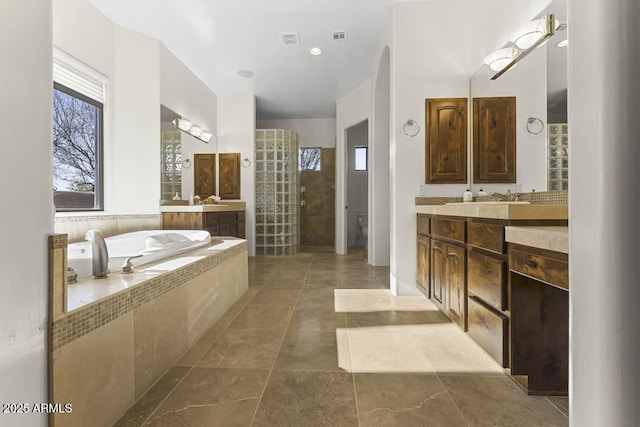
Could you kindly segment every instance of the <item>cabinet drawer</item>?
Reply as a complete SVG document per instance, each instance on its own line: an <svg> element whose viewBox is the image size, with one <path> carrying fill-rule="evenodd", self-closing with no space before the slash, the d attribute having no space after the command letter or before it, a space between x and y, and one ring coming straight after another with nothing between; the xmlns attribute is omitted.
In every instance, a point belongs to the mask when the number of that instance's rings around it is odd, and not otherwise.
<svg viewBox="0 0 640 427"><path fill-rule="evenodd" d="M204 217L203 220L204 224L204 228L217 226L219 222L218 217L218 212L206 212L208 213L204 213Z"/></svg>
<svg viewBox="0 0 640 427"><path fill-rule="evenodd" d="M503 367L508 367L508 318L487 306L480 301L474 296L469 296L468 301L468 332L472 339Z"/></svg>
<svg viewBox="0 0 640 427"><path fill-rule="evenodd" d="M425 215L417 215L417 233L420 235L429 235L430 233L430 217L429 217Z"/></svg>
<svg viewBox="0 0 640 427"><path fill-rule="evenodd" d="M243 211L238 211L237 214L237 221L245 221L245 212Z"/></svg>
<svg viewBox="0 0 640 427"><path fill-rule="evenodd" d="M442 219L438 218L434 218L432 222L432 234L456 241L463 242L465 241L465 221L453 220Z"/></svg>
<svg viewBox="0 0 640 427"><path fill-rule="evenodd" d="M499 310L507 310L506 285L506 262L468 250L467 270L468 291Z"/></svg>
<svg viewBox="0 0 640 427"><path fill-rule="evenodd" d="M467 222L467 242L473 246L501 254L506 253L506 249L504 233L504 226L500 224L491 224L479 222Z"/></svg>
<svg viewBox="0 0 640 427"><path fill-rule="evenodd" d="M514 248L511 248L509 252L509 268L515 272L519 273L565 289L569 289L568 266L568 262L546 255L529 252Z"/></svg>
<svg viewBox="0 0 640 427"><path fill-rule="evenodd" d="M234 224L221 224L220 227L220 235L223 236L236 236L237 234L237 228L236 223L232 223Z"/></svg>
<svg viewBox="0 0 640 427"><path fill-rule="evenodd" d="M220 236L219 228L216 224L215 226L205 226L204 229L205 230L209 232L211 236Z"/></svg>
<svg viewBox="0 0 640 427"><path fill-rule="evenodd" d="M236 212L220 212L219 215L219 220L220 224L235 224L236 222Z"/></svg>
<svg viewBox="0 0 640 427"><path fill-rule="evenodd" d="M237 227L237 233L236 237L243 238L244 240L245 236L245 222L238 222Z"/></svg>

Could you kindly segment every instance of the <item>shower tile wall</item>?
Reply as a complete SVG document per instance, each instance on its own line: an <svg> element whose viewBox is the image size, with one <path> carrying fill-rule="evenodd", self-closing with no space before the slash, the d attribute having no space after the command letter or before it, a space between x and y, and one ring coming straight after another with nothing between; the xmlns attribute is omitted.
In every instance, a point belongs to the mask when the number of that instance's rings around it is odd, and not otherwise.
<svg viewBox="0 0 640 427"><path fill-rule="evenodd" d="M299 199L299 176L297 168L298 136L296 132L279 129L261 129L256 131L256 147L255 170L256 194L256 255L291 255L298 253L299 241L299 216L300 212Z"/></svg>
<svg viewBox="0 0 640 427"><path fill-rule="evenodd" d="M300 175L300 186L304 186L306 191L301 197L305 202L305 207L301 208L301 246L335 246L335 148L321 148L321 171L303 171Z"/></svg>

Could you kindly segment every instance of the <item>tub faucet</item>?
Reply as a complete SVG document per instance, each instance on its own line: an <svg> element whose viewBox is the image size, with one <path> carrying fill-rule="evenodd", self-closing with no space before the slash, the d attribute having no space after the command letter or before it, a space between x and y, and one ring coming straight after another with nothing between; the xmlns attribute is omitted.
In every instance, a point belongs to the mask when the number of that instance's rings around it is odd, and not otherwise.
<svg viewBox="0 0 640 427"><path fill-rule="evenodd" d="M101 278L105 277L109 274L109 270L108 266L109 258L107 246L99 230L89 230L85 236L85 240L88 240L92 246L92 273L94 278Z"/></svg>
<svg viewBox="0 0 640 427"><path fill-rule="evenodd" d="M495 197L499 200L504 201L520 201L524 195L518 192L514 193L512 193L510 189L504 194L493 192L490 196Z"/></svg>

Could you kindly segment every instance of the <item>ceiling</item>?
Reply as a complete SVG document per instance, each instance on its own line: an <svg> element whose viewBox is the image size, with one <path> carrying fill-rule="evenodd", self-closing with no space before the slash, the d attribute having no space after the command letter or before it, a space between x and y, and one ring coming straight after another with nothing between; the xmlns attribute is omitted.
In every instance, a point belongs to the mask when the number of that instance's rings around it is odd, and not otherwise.
<svg viewBox="0 0 640 427"><path fill-rule="evenodd" d="M217 94L251 92L257 96L257 119L284 118L335 118L335 102L371 76L381 49L381 38L389 19L393 0L108 0L89 0L92 4L118 25L159 39ZM298 32L300 45L283 45L279 32ZM331 34L335 31L347 31L346 41L334 41ZM313 56L308 52L314 45L324 50L320 56ZM253 78L243 78L238 75L239 70L250 70L253 74Z"/></svg>

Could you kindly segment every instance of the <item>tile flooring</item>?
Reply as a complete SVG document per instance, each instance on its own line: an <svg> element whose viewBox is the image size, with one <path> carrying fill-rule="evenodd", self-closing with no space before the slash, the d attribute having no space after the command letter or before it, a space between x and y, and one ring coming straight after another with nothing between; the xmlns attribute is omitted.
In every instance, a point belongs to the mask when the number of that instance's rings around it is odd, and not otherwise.
<svg viewBox="0 0 640 427"><path fill-rule="evenodd" d="M458 328L450 322L425 297L393 297L388 290L389 268L367 266L363 251L346 256L324 253L307 253L289 257L256 257L249 261L250 290L118 422L117 426L351 426L568 426L568 399L526 396L504 373L501 368Z"/></svg>

